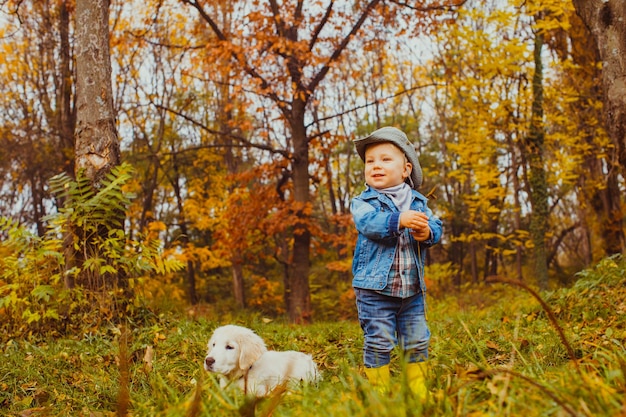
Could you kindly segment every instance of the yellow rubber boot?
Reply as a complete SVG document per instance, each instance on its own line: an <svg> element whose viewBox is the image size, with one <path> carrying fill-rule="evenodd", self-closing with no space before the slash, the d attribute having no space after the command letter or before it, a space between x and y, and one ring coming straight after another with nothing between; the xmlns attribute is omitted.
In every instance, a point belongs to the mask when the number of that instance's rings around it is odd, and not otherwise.
<svg viewBox="0 0 626 417"><path fill-rule="evenodd" d="M422 401L425 401L427 396L427 387L426 383L427 371L427 367L426 362L419 362L415 363L408 363L406 366L407 380L409 388L414 395Z"/></svg>
<svg viewBox="0 0 626 417"><path fill-rule="evenodd" d="M365 373L367 378L372 386L381 394L387 392L389 388L390 384L390 365L385 365L380 367L374 368L365 368Z"/></svg>

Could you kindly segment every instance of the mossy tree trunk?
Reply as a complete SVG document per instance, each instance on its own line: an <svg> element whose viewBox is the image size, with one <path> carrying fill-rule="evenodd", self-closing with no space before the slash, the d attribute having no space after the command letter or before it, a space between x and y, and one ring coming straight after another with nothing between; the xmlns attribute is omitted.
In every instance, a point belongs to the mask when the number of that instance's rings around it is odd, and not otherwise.
<svg viewBox="0 0 626 417"><path fill-rule="evenodd" d="M604 208L605 212L601 220L603 225L604 249L606 256L624 252L626 241L623 226L623 212L619 182L619 174L623 176L626 172L626 10L623 0L573 0L576 11L590 31L596 43L602 64L603 99L606 129L614 148L612 158L608 159L611 163L606 168L606 192L602 193L602 202L596 205Z"/></svg>
<svg viewBox="0 0 626 417"><path fill-rule="evenodd" d="M526 140L525 153L528 162L529 172L530 197L532 208L530 223L530 232L533 245L534 269L535 277L540 288L545 290L548 285L548 273L546 239L546 235L548 224L548 195L546 175L543 158L545 133L543 123L543 66L541 57L544 41L542 32L535 33L534 52L535 71L533 76L532 85L533 96L531 121L529 134Z"/></svg>

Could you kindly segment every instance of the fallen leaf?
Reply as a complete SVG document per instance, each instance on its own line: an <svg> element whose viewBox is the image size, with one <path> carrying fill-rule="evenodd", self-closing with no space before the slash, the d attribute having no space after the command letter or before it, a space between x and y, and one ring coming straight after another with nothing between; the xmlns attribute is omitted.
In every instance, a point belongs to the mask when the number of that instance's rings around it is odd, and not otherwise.
<svg viewBox="0 0 626 417"><path fill-rule="evenodd" d="M143 359L144 365L144 372L147 374L151 372L153 368L153 364L154 352L153 346L149 345L146 349Z"/></svg>
<svg viewBox="0 0 626 417"><path fill-rule="evenodd" d="M490 340L489 339L486 343L486 346L491 349L493 349L499 351L501 350L500 346L496 343Z"/></svg>
<svg viewBox="0 0 626 417"><path fill-rule="evenodd" d="M21 417L30 417L46 410L44 409L46 408L40 407L36 408L33 408L21 411L19 415Z"/></svg>

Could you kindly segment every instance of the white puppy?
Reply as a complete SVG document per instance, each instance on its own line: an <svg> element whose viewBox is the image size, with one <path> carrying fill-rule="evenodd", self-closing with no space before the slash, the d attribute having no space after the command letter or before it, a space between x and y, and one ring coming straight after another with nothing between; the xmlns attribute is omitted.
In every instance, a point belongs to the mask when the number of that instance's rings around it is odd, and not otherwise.
<svg viewBox="0 0 626 417"><path fill-rule="evenodd" d="M262 338L251 330L244 327L233 325L226 325L216 329L208 343L208 352L204 361L204 367L206 371L213 372L220 375L220 384L222 388L231 383L235 384L247 394L252 394L258 397L262 397L267 395L278 386L291 381L316 382L319 378L319 373L316 365L311 356L297 351L268 351Z"/></svg>

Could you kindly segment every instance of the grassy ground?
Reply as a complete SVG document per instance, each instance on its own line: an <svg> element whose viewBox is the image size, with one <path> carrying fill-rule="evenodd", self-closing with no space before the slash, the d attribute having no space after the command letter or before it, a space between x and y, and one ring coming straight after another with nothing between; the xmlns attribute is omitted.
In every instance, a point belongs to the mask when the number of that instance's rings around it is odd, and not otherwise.
<svg viewBox="0 0 626 417"><path fill-rule="evenodd" d="M403 386L399 365L394 364L394 385L389 395L378 395L361 376L361 332L356 322L327 322L300 327L255 316L227 317L182 317L167 315L147 317L142 325L112 326L71 338L48 340L10 340L1 347L0 376L0 414L14 416L105 416L116 415L151 416L590 416L626 416L626 274L624 266L608 259L592 270L584 271L575 287L541 294L559 327L552 324L549 313L536 298L522 288L508 284L466 288L461 295L442 300L430 300L429 319L432 331L429 390L427 403L417 402ZM263 337L270 348L281 350L295 349L312 353L325 378L319 385L280 395L256 403L231 390L222 391L214 377L202 370L206 341L215 327L228 323L240 324L252 328Z"/></svg>

